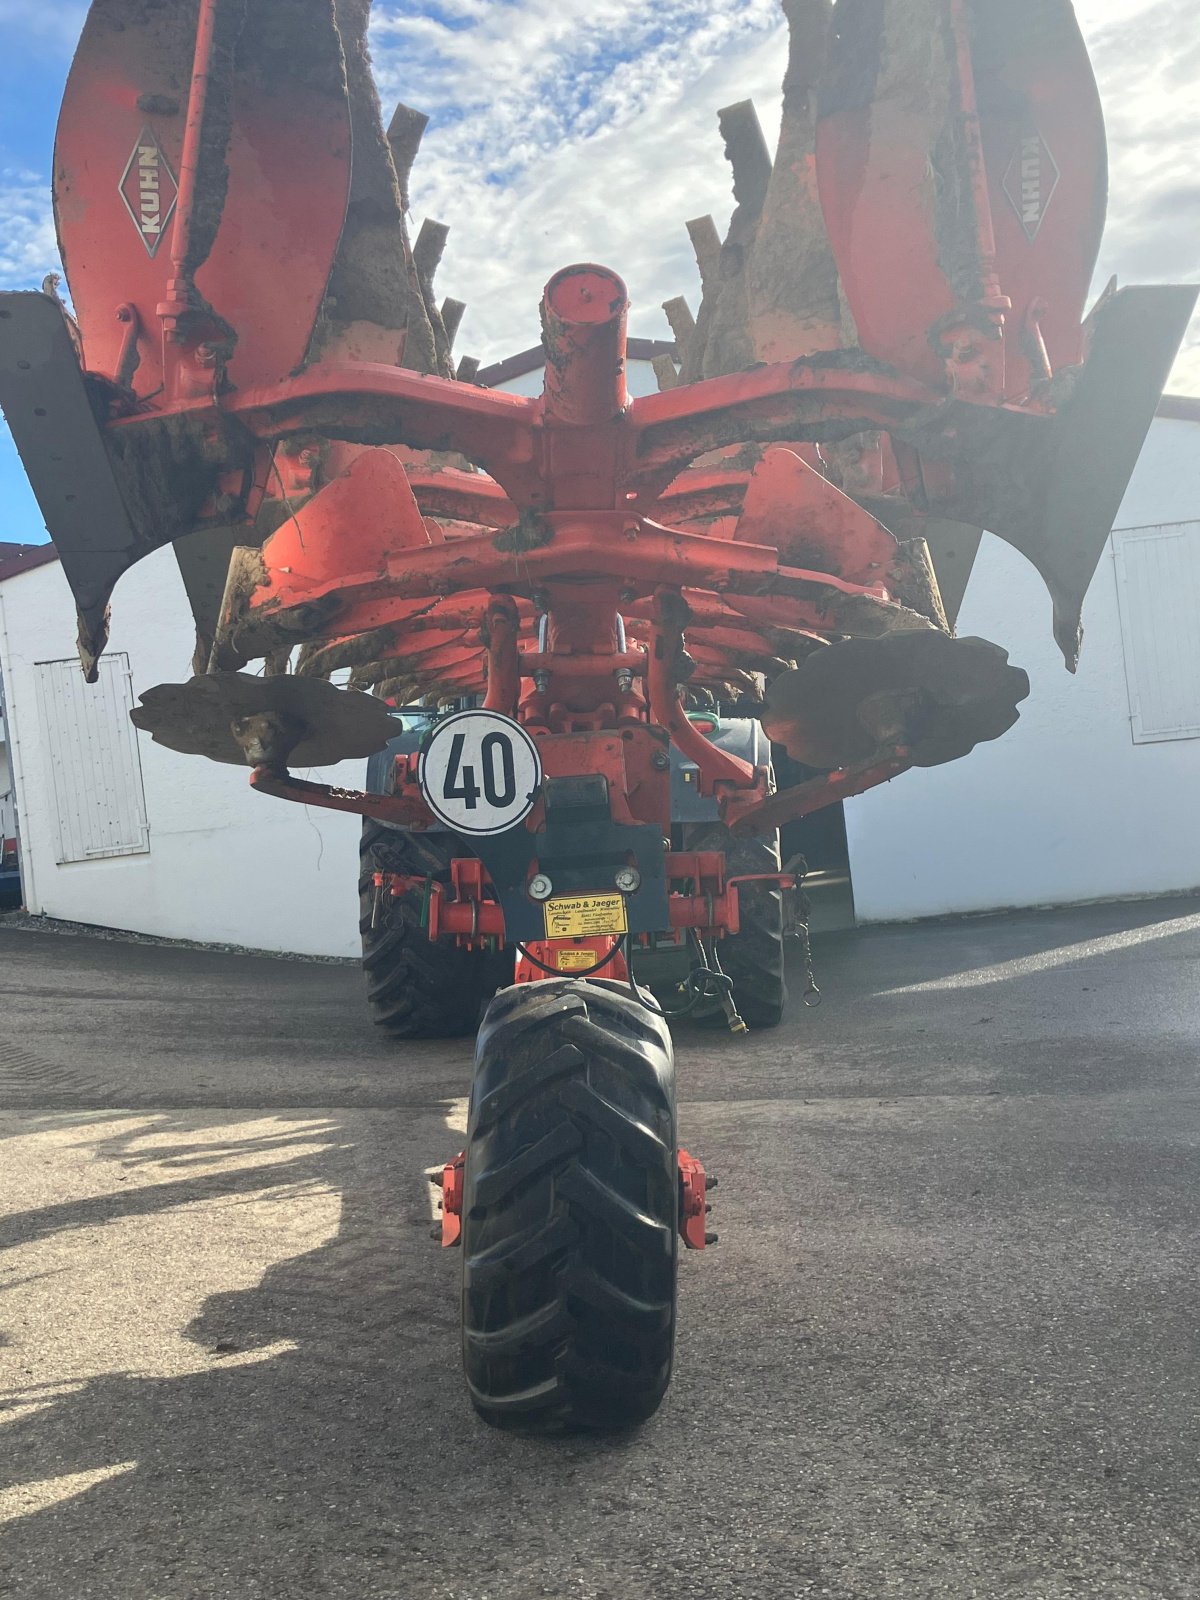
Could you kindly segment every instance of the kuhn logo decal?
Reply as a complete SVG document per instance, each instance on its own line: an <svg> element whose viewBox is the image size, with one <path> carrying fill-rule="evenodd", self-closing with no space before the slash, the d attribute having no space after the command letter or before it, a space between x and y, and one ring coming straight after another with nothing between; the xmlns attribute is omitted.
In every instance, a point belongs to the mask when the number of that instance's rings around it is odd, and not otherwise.
<svg viewBox="0 0 1200 1600"><path fill-rule="evenodd" d="M178 190L176 178L153 130L144 126L121 180L120 193L131 218L150 256L155 256L175 208Z"/></svg>
<svg viewBox="0 0 1200 1600"><path fill-rule="evenodd" d="M1020 220L1027 237L1031 242L1037 238L1060 178L1060 172L1052 154L1039 132L1034 130L1024 136L1005 173L1003 187Z"/></svg>

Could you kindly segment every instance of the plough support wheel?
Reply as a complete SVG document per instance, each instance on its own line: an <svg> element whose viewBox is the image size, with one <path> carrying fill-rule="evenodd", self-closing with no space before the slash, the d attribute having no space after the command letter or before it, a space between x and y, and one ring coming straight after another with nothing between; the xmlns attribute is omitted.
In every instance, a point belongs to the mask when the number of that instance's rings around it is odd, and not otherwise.
<svg viewBox="0 0 1200 1600"><path fill-rule="evenodd" d="M640 1424L657 1410L669 1382L674 1334L679 1200L672 1045L666 1024L616 982L551 981L505 989L494 999L480 1031L471 1101L462 1211L464 1365L472 1402L484 1420L496 1427L543 1433L575 1428L619 1430Z"/></svg>

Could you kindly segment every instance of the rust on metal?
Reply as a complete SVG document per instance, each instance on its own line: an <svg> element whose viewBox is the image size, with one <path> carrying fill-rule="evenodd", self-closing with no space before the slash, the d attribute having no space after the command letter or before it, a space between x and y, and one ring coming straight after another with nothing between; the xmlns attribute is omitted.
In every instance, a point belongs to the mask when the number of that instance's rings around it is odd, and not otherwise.
<svg viewBox="0 0 1200 1600"><path fill-rule="evenodd" d="M159 744L186 754L199 754L224 764L324 766L348 759L364 759L386 745L395 729L386 707L373 696L341 690L321 680L287 675L262 678L246 674L217 672L193 678L186 683L161 685L142 694L130 718Z"/></svg>
<svg viewBox="0 0 1200 1600"><path fill-rule="evenodd" d="M1009 664L1007 651L978 638L953 639L941 632L930 630L839 642L809 656L799 668L781 675L771 684L761 716L766 731L797 760L817 769L839 769L876 761L883 751L904 746L914 766L933 766L965 756L979 742L997 739L1017 722L1017 705L1029 695L1028 675Z"/></svg>

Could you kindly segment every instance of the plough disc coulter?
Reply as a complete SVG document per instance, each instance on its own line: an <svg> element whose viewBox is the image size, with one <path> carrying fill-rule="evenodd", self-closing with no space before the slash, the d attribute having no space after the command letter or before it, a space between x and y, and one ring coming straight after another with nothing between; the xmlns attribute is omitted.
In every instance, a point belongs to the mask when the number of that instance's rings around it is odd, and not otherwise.
<svg viewBox="0 0 1200 1600"><path fill-rule="evenodd" d="M1046 579L1055 636L1074 670L1084 598L1196 297L1190 288L1111 289L1083 316L1105 212L1105 136L1092 71L1068 0L783 0L791 34L779 150L772 158L748 101L719 113L737 204L724 237L709 217L689 221L702 297L667 301L676 354L657 359L658 394L631 400L625 386L627 287L609 267L578 263L555 272L541 297L545 387L534 399L483 389L451 352L464 307L432 292L447 230L429 221L409 240L407 183L426 119L402 105L385 127L366 56L367 0L94 0L66 90L55 156L55 209L73 312L51 292L0 295L0 398L78 604L82 668L94 678L114 584L143 555L173 544L196 621L196 676L146 692L133 720L170 748L250 765L258 791L363 816L363 953L376 1020L407 1039L480 1029L467 1150L443 1172L444 1241L463 1248L465 1366L474 1405L499 1427L630 1426L655 1410L670 1376L677 1246L705 1247L708 1178L676 1141L669 1015L755 1028L779 1022L785 999L781 945L797 880L779 866L779 825L917 767L955 759L1011 728L1029 683L999 645L952 634L971 551L984 528L1014 544ZM295 778L290 768L371 756L366 787L346 790ZM680 952L682 981L659 1003L636 970L665 946ZM798 787L775 792L770 741L810 769Z"/></svg>

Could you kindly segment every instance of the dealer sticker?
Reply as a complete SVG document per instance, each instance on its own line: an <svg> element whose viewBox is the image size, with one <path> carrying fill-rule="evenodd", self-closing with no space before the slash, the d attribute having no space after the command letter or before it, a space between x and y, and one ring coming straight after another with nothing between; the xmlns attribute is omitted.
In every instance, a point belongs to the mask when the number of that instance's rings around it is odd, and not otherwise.
<svg viewBox="0 0 1200 1600"><path fill-rule="evenodd" d="M544 909L547 940L620 935L629 932L625 899L619 894L554 898L546 901Z"/></svg>
<svg viewBox="0 0 1200 1600"><path fill-rule="evenodd" d="M600 958L595 951L587 947L571 948L573 947L560 948L556 953L556 969L563 972L586 971L594 967Z"/></svg>

